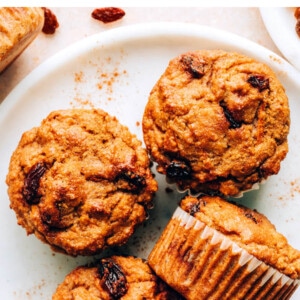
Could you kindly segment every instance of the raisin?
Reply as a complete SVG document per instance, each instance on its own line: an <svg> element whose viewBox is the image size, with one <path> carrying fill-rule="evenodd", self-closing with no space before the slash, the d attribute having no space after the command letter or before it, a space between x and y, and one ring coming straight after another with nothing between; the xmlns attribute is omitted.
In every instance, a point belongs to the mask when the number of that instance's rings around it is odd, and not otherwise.
<svg viewBox="0 0 300 300"><path fill-rule="evenodd" d="M53 220L52 216L50 215L52 214L46 213L42 214L41 213L41 218L45 224L46 223L47 225L51 225L53 223L52 219Z"/></svg>
<svg viewBox="0 0 300 300"><path fill-rule="evenodd" d="M120 19L125 15L125 11L120 8L112 7L105 7L101 8L98 8L94 9L91 15L94 19L98 20L104 23L108 23L116 21Z"/></svg>
<svg viewBox="0 0 300 300"><path fill-rule="evenodd" d="M105 286L108 290L110 294L114 299L118 299L125 295L126 294L128 289L126 277L120 267L111 259L102 259L99 264L98 267L98 271L101 279L105 280L104 281Z"/></svg>
<svg viewBox="0 0 300 300"><path fill-rule="evenodd" d="M227 107L225 102L223 99L220 103L220 105L223 109L223 111L227 120L229 121L230 125L229 129L230 128L234 128L232 129L240 128L242 125L242 123L235 120L234 118Z"/></svg>
<svg viewBox="0 0 300 300"><path fill-rule="evenodd" d="M299 38L300 36L300 18L298 19L297 19L295 27L296 32Z"/></svg>
<svg viewBox="0 0 300 300"><path fill-rule="evenodd" d="M40 184L40 178L42 177L46 170L46 165L43 163L38 163L32 167L31 168L25 179L23 191L22 190L23 196L28 204L35 204L39 203L40 199L39 195L38 194L39 182Z"/></svg>
<svg viewBox="0 0 300 300"><path fill-rule="evenodd" d="M146 186L146 182L145 180L142 176L138 175L131 171L125 171L119 175L117 179L122 179L129 183L130 187L133 191L137 192L141 190Z"/></svg>
<svg viewBox="0 0 300 300"><path fill-rule="evenodd" d="M55 15L51 10L45 7L42 7L42 8L44 12L44 24L42 30L43 33L48 34L54 34L56 30L59 26L59 24Z"/></svg>
<svg viewBox="0 0 300 300"><path fill-rule="evenodd" d="M196 215L194 214L200 211L200 202L199 202L194 204L190 207L189 212L189 214L192 216Z"/></svg>
<svg viewBox="0 0 300 300"><path fill-rule="evenodd" d="M244 214L246 215L245 216L250 219L256 224L258 223L257 219L254 217L252 213L248 212Z"/></svg>
<svg viewBox="0 0 300 300"><path fill-rule="evenodd" d="M177 160L174 160L170 162L166 169L167 176L170 178L179 179L189 179L191 176L191 171L192 171L189 165L185 162Z"/></svg>
<svg viewBox="0 0 300 300"><path fill-rule="evenodd" d="M182 57L180 61L186 71L191 74L193 78L198 79L200 79L205 74L204 65L205 67L205 62L195 57L185 55L185 56Z"/></svg>
<svg viewBox="0 0 300 300"><path fill-rule="evenodd" d="M265 77L261 75L250 75L248 79L247 78L247 82L251 84L254 88L256 88L261 92L266 89L269 89L269 78L265 79Z"/></svg>
<svg viewBox="0 0 300 300"><path fill-rule="evenodd" d="M294 12L294 16L297 20L298 19L300 18L300 7L296 7Z"/></svg>

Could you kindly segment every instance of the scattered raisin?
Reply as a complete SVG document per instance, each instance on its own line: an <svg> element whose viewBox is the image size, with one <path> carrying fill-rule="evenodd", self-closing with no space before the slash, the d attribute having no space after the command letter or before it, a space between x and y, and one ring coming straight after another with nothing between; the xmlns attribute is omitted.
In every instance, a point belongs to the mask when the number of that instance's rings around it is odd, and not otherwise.
<svg viewBox="0 0 300 300"><path fill-rule="evenodd" d="M265 77L261 75L250 75L248 79L247 78L247 82L251 84L254 88L258 88L259 92L261 92L266 89L269 89L269 78L265 79Z"/></svg>
<svg viewBox="0 0 300 300"><path fill-rule="evenodd" d="M98 267L98 271L101 279L103 279L106 287L111 295L114 299L118 299L120 298L126 294L128 289L126 277L119 266L111 259L102 259L99 264Z"/></svg>
<svg viewBox="0 0 300 300"><path fill-rule="evenodd" d="M43 221L49 225L51 224L52 220L52 216L50 214L46 213L44 214L42 214L41 217Z"/></svg>
<svg viewBox="0 0 300 300"><path fill-rule="evenodd" d="M298 19L297 19L295 27L296 32L299 37L300 37L300 18Z"/></svg>
<svg viewBox="0 0 300 300"><path fill-rule="evenodd" d="M61 200L55 202L54 201L54 205L47 205L47 207L40 207L40 215L43 222L48 228L49 230L54 231L67 228L68 227L72 225L73 223L72 219L67 216L73 213L74 208L72 207L68 207L66 204L67 200Z"/></svg>
<svg viewBox="0 0 300 300"><path fill-rule="evenodd" d="M296 21L295 30L299 38L300 36L300 7L296 7L294 12L294 16L296 19Z"/></svg>
<svg viewBox="0 0 300 300"><path fill-rule="evenodd" d="M118 177L117 180L122 179L120 180L124 180L129 183L129 184L131 188L134 192L137 192L143 189L146 185L146 180L142 176L138 175L131 171L124 171L126 172L122 172Z"/></svg>
<svg viewBox="0 0 300 300"><path fill-rule="evenodd" d="M242 125L242 123L235 120L234 118L227 107L226 104L224 100L222 100L221 102L220 100L220 105L223 109L223 111L227 120L229 121L230 125L229 129L230 128L234 128L232 129L240 128Z"/></svg>
<svg viewBox="0 0 300 300"><path fill-rule="evenodd" d="M256 224L258 223L256 218L254 217L252 213L248 212L244 214L246 215L245 216L250 219Z"/></svg>
<svg viewBox="0 0 300 300"><path fill-rule="evenodd" d="M200 202L198 202L194 204L190 207L189 212L189 214L192 216L196 215L194 214L200 211Z"/></svg>
<svg viewBox="0 0 300 300"><path fill-rule="evenodd" d="M43 209L40 210L41 214L41 217L44 223L45 223L49 226L54 227L59 227L59 225L61 221L61 212L63 204L63 201L59 201L54 203L54 206L48 207L46 211L44 213Z"/></svg>
<svg viewBox="0 0 300 300"><path fill-rule="evenodd" d="M297 20L298 19L300 18L300 7L296 7L294 12L294 16Z"/></svg>
<svg viewBox="0 0 300 300"><path fill-rule="evenodd" d="M98 8L94 9L91 15L94 19L98 20L104 23L108 23L116 21L120 19L125 15L125 11L120 8L114 7L105 7L101 8Z"/></svg>
<svg viewBox="0 0 300 300"><path fill-rule="evenodd" d="M57 18L53 12L49 9L45 7L42 7L42 8L44 12L44 24L42 30L43 33L48 34L54 34L59 25Z"/></svg>
<svg viewBox="0 0 300 300"><path fill-rule="evenodd" d="M198 79L202 77L205 73L204 66L205 66L205 62L204 61L192 56L184 55L182 57L180 61L186 71L191 74L193 78Z"/></svg>
<svg viewBox="0 0 300 300"><path fill-rule="evenodd" d="M38 191L40 180L40 179L46 171L46 167L44 163L38 163L32 167L27 175L25 179L23 191L22 192L25 199L28 204L35 204L39 203L40 199L39 194L38 196Z"/></svg>
<svg viewBox="0 0 300 300"><path fill-rule="evenodd" d="M191 167L185 162L177 160L174 160L170 162L171 163L167 166L166 171L167 175L169 178L180 179L189 179L191 176Z"/></svg>

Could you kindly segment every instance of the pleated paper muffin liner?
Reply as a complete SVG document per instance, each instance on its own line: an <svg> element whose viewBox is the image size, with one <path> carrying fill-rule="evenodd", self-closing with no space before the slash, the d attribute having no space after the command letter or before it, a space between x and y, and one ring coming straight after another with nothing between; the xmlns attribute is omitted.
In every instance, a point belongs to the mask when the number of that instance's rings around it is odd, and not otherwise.
<svg viewBox="0 0 300 300"><path fill-rule="evenodd" d="M289 299L300 283L300 280L295 280L289 277L263 262L259 260L218 231L207 226L178 207L159 240L148 257L149 264L160 277L187 299L191 300L212 299L253 299L257 300L262 299L278 299L282 300Z"/></svg>
<svg viewBox="0 0 300 300"><path fill-rule="evenodd" d="M189 189L182 189L177 185L175 181L173 181L166 177L165 180L168 185L170 185L174 186L174 187L178 193L184 194L188 194L189 196L198 197L208 193L200 192L194 192ZM244 190L235 195L230 195L231 198L242 198L244 194L255 190L259 190L261 185L263 185L267 180L268 179L263 179L262 181L254 183L250 189ZM227 197L225 194L224 197Z"/></svg>

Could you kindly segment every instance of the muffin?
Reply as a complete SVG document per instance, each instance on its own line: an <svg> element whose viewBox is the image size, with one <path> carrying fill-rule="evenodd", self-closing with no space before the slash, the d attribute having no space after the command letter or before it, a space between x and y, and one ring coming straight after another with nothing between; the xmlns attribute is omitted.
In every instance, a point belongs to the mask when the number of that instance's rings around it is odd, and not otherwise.
<svg viewBox="0 0 300 300"><path fill-rule="evenodd" d="M290 123L290 115L288 99L284 88L272 70L266 65L242 54L220 50L200 50L185 53L176 57L170 61L166 69L154 86L151 92L144 112L142 124L145 144L151 156L156 163L158 172L165 174L170 182L175 182L180 190L190 190L193 194L202 193L235 196L252 188L254 184L262 182L270 176L279 172L281 161L285 158L288 151L287 139Z"/></svg>
<svg viewBox="0 0 300 300"><path fill-rule="evenodd" d="M159 277L189 300L216 299L289 299L300 283L300 252L289 245L285 237L279 233L266 217L254 210L229 202L218 196L203 195L198 197L187 196L183 199L148 257L149 264Z"/></svg>
<svg viewBox="0 0 300 300"><path fill-rule="evenodd" d="M21 54L36 37L42 29L44 24L44 13L41 7L0 7L0 27L1 31L0 40L0 73Z"/></svg>
<svg viewBox="0 0 300 300"><path fill-rule="evenodd" d="M142 146L142 142L114 117L99 109L65 109L51 112L42 122L39 126L25 132L12 155L6 180L8 187L8 193L10 200L10 206L16 213L18 224L24 227L29 235L34 233L40 240L51 245L53 250L73 255L90 255L98 253L105 248L124 244L133 233L137 225L141 224L147 217L147 210L151 208L154 194L157 189L157 184L151 172L148 154Z"/></svg>
<svg viewBox="0 0 300 300"><path fill-rule="evenodd" d="M129 300L136 299L140 300L145 299L169 300L184 299L169 287L155 275L146 262L140 258L136 258L132 256L114 256L107 258L102 258L99 262L89 266L82 266L78 267L66 276L63 282L57 288L51 300L86 299L98 299L105 300L116 299Z"/></svg>

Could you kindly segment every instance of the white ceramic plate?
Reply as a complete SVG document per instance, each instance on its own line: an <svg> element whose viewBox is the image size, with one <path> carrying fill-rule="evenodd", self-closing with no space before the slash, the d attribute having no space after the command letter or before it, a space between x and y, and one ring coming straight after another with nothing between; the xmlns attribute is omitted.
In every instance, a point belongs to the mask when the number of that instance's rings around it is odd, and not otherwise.
<svg viewBox="0 0 300 300"><path fill-rule="evenodd" d="M121 123L125 124L142 140L141 122L143 111L149 92L171 58L188 50L221 48L225 50L235 50L251 56L270 65L277 74L284 85L290 100L292 124L290 135L290 151L282 166L279 175L273 176L257 191L248 192L240 201L266 214L282 233L286 235L292 245L300 249L299 229L300 225L300 137L298 133L300 104L298 100L300 89L299 74L293 67L275 54L260 46L249 41L225 32L189 24L167 23L156 23L117 28L82 40L54 56L35 70L19 84L0 106L0 200L0 228L1 232L0 263L0 299L50 299L51 295L67 273L76 266L92 259L81 257L74 258L51 252L49 246L43 244L33 236L26 236L25 230L17 225L14 212L9 209L9 202L6 190L5 179L11 154L19 142L22 132L40 124L41 120L52 110L76 107L99 107L118 117ZM166 186L163 176L158 175L159 189L156 199L156 206L145 226L141 226L127 245L122 249L122 253L135 255L146 258L154 242L169 219L182 195L176 192L168 193L164 190Z"/></svg>
<svg viewBox="0 0 300 300"><path fill-rule="evenodd" d="M264 7L260 8L260 12L265 25L272 39L285 58L299 70L300 70L300 38L295 31L296 19L294 16L295 7Z"/></svg>

